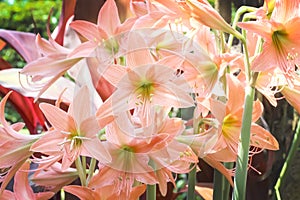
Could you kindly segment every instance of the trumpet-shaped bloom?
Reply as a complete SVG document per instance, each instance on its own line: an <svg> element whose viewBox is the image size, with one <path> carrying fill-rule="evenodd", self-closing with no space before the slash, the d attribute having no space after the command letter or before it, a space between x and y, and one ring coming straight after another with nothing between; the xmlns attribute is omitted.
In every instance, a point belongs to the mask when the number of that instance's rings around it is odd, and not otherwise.
<svg viewBox="0 0 300 200"><path fill-rule="evenodd" d="M1 188L0 193L4 190L6 186L9 182L16 172L22 165L32 154L30 150L31 145L41 136L37 135L28 135L17 133L24 127L24 123L17 123L10 126L5 119L5 112L4 108L7 101L11 92L10 92L0 101L0 124L1 122L0 131L0 169L7 169L1 172L5 172L0 175Z"/></svg>
<svg viewBox="0 0 300 200"><path fill-rule="evenodd" d="M119 115L111 124L107 125L106 133L107 143L107 147L112 156L112 162L101 168L100 172L91 180L90 184L101 186L105 184L116 184L120 194L123 188L129 192L134 180L147 184L154 184L158 183L163 195L166 195L166 184L169 180L174 183L174 179L170 172L180 173L184 173L189 171L190 164L198 161L197 157L186 144L182 144L174 140L174 136L181 134L184 128L182 121L178 119L168 118L164 112L156 112L152 117L154 118L153 123L146 127L143 126L138 118L139 115L131 116L123 115Z"/></svg>
<svg viewBox="0 0 300 200"><path fill-rule="evenodd" d="M300 113L300 101L299 103L300 91L299 93L300 86L298 85L292 88L287 86L284 86L281 91L281 92L289 103L293 106L298 113Z"/></svg>
<svg viewBox="0 0 300 200"><path fill-rule="evenodd" d="M219 139L215 147L214 146L215 150L220 150L224 148L229 148L229 150L235 154L237 154L238 143L240 139L240 134L242 122L243 109L244 92L242 84L233 76L227 76L227 81L229 86L228 90L229 90L228 100L226 104L220 102L220 101L213 99L206 101L201 102L202 106L209 108L212 114L217 120ZM268 131L256 124L252 122L251 128L251 132L250 145L263 149L278 150L278 143L274 137ZM255 101L254 103L252 115L252 121L254 122L258 120L262 113L262 105L259 101Z"/></svg>
<svg viewBox="0 0 300 200"><path fill-rule="evenodd" d="M42 39L40 35L36 35L36 45L39 51L43 56L27 64L21 71L22 74L27 75L30 80L30 89L38 90L39 92L36 98L39 98L42 93L46 90L59 78L65 74L65 72L82 59L81 57L67 58L67 57L71 50L57 44L52 38L48 28L48 32L49 41Z"/></svg>
<svg viewBox="0 0 300 200"><path fill-rule="evenodd" d="M101 129L98 125L96 119L91 112L91 105L88 88L86 87L82 87L75 97L73 102L71 103L67 113L56 106L44 103L40 104L41 109L52 126L51 130L40 138L31 148L32 151L44 153L56 157L59 161L62 157L62 168L65 169L69 168L73 162L77 159L79 155L87 156L95 158L102 163L108 162L111 160L110 156L97 136Z"/></svg>
<svg viewBox="0 0 300 200"><path fill-rule="evenodd" d="M186 83L183 78L176 77L172 69L163 65L155 64L147 64L149 65L144 65L130 69L128 71L123 68L118 66L110 69L111 70L107 76L114 77L109 79L117 78L116 82L117 89L111 96L97 111L97 116L100 120L109 116L114 116L121 112L135 108L140 109L143 113L145 124L151 123L151 109L154 105L179 107L181 108L194 106L193 100L189 93L189 91L184 89L188 88Z"/></svg>
<svg viewBox="0 0 300 200"><path fill-rule="evenodd" d="M47 168L35 171L33 175L30 177L30 181L39 186L47 188L51 191L55 193L56 193L64 186L70 184L79 178L77 170L74 168L69 168L63 171L62 170L62 164L58 162L56 162L50 166L47 167Z"/></svg>
<svg viewBox="0 0 300 200"><path fill-rule="evenodd" d="M116 4L114 0L109 0L104 3L98 15L98 19L96 24L82 20L76 20L69 25L89 41L83 43L77 48L73 51L70 57L76 57L76 55L87 57L94 55L96 47L100 47L96 51L100 50L101 51L95 55L99 57L99 56L107 61L112 61L106 58L116 55L121 50L119 38L120 39L122 38L118 36L122 33L130 30L135 20L134 18L130 18L121 24Z"/></svg>
<svg viewBox="0 0 300 200"><path fill-rule="evenodd" d="M197 155L198 156L211 166L221 172L227 179L231 185L233 185L232 178L232 174L230 170L224 167L224 165L220 162L234 162L236 159L236 155L234 154L226 148L221 150L217 149L216 151L215 147L218 143L219 139L218 128L219 122L212 118L204 118L200 117L194 118L193 127L186 130L184 134L177 136L176 139L181 142L190 146Z"/></svg>
<svg viewBox="0 0 300 200"><path fill-rule="evenodd" d="M77 196L78 197L82 200L113 200L118 199L122 196L124 196L124 194L119 195L116 193L111 192L113 191L115 186L114 185L110 185L99 188L94 189L87 187L78 186L74 185L69 185L71 186L66 186L63 188L65 191ZM142 184L143 185L136 186L131 189L128 199L131 200L135 200L139 198L145 191L146 189L146 185Z"/></svg>
<svg viewBox="0 0 300 200"><path fill-rule="evenodd" d="M213 29L219 30L236 35L238 34L222 17L209 3L207 0L185 0L186 4L188 5L188 9L185 11L191 13L191 16L198 21L203 24Z"/></svg>
<svg viewBox="0 0 300 200"><path fill-rule="evenodd" d="M51 198L55 193L53 192L44 192L34 193L31 187L30 187L28 178L29 162L25 162L21 167L16 173L14 179L14 190L13 192L6 190L3 193L3 195L0 195L0 200L8 200L6 199L13 200L27 199L36 200L47 200Z"/></svg>
<svg viewBox="0 0 300 200"><path fill-rule="evenodd" d="M282 90L282 88L286 86L288 87L288 83L286 79L285 78L284 74L278 67L274 69L262 72L260 72L258 76L256 81L255 88L266 97L271 104L275 107L277 106L277 99L275 95ZM294 81L295 85L296 83L296 78Z"/></svg>
<svg viewBox="0 0 300 200"><path fill-rule="evenodd" d="M298 54L300 45L299 40L300 37L298 29L300 23L299 8L300 0L283 0L281 1L276 1L275 7L269 20L267 19L262 19L262 20L239 23L239 26L244 29L251 31L261 36L264 40L263 49L261 53L256 57L252 64L252 69L256 71L266 71L275 67L279 67L282 72L284 73L287 80L292 80L295 75L295 65L297 66L299 63L299 59Z"/></svg>

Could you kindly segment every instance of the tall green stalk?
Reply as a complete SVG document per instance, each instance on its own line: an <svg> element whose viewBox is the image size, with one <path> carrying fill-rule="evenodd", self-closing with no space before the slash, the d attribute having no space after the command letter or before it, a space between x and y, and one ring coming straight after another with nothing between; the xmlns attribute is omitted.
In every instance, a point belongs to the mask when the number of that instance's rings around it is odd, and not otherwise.
<svg viewBox="0 0 300 200"><path fill-rule="evenodd" d="M188 177L188 187L187 200L194 200L195 198L195 193L196 177L196 172L197 168L195 165L192 170L189 172Z"/></svg>
<svg viewBox="0 0 300 200"><path fill-rule="evenodd" d="M250 140L250 133L252 118L253 102L254 98L255 88L249 85L250 86L246 86L246 90L245 105L243 115L243 121L241 131L241 138L238 147L238 155L236 163L236 170L234 180L234 188L233 199L236 200L243 200L245 199L246 191L247 173L248 163L248 159Z"/></svg>
<svg viewBox="0 0 300 200"><path fill-rule="evenodd" d="M229 181L225 178L222 179L224 180L223 187L223 200L227 200L229 199L230 185ZM224 166L228 169L232 169L234 165L234 163L232 162L228 162L224 163Z"/></svg>
<svg viewBox="0 0 300 200"><path fill-rule="evenodd" d="M253 12L258 9L254 7L245 6L241 6L237 11L235 15L235 17L232 24L232 28L235 29L237 28L237 24L243 14L247 12ZM229 48L231 48L233 41L234 37L238 37L236 38L240 39L239 37L233 34L230 34L229 37L228 42L227 44Z"/></svg>
<svg viewBox="0 0 300 200"><path fill-rule="evenodd" d="M156 200L156 184L152 185L147 185L146 195L146 199L149 200ZM156 167L154 162L151 158L149 161L149 164L155 171Z"/></svg>
<svg viewBox="0 0 300 200"><path fill-rule="evenodd" d="M156 200L156 185L147 185L146 195L146 199L149 200Z"/></svg>
<svg viewBox="0 0 300 200"><path fill-rule="evenodd" d="M96 165L97 160L95 158L91 158L88 172L87 183L88 184L94 173Z"/></svg>
<svg viewBox="0 0 300 200"><path fill-rule="evenodd" d="M213 190L213 200L223 200L223 194L224 184L223 186L224 182L224 176L216 169L214 169Z"/></svg>
<svg viewBox="0 0 300 200"><path fill-rule="evenodd" d="M247 85L245 89L245 99L243 115L242 120L241 134L239 143L238 148L238 154L236 162L236 170L234 180L234 186L232 199L237 200L244 200L246 195L246 186L247 178L248 164L248 160L250 141L250 134L252 119L253 104L255 92L255 84L257 77L257 73L252 74L250 67L250 63L248 50L246 40L246 33L243 29L243 36L242 40L244 55L245 70L246 78Z"/></svg>
<svg viewBox="0 0 300 200"><path fill-rule="evenodd" d="M81 183L82 186L87 186L86 181L86 171L84 171L84 168L83 168L80 156L75 160L75 163L78 173Z"/></svg>
<svg viewBox="0 0 300 200"><path fill-rule="evenodd" d="M285 161L281 171L278 179L274 188L276 194L277 200L281 200L280 191L279 191L281 184L283 184L285 180L286 176L286 172L288 169L290 165L290 164L294 157L300 144L300 121L299 119L296 131L294 135L294 136L289 152L287 157Z"/></svg>

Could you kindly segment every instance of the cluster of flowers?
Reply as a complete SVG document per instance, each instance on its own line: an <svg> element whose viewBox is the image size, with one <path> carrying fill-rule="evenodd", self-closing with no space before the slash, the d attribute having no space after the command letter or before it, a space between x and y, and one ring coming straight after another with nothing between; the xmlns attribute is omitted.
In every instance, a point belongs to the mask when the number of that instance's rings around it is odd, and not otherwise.
<svg viewBox="0 0 300 200"><path fill-rule="evenodd" d="M237 24L247 32L246 38L224 21L206 0L190 0L182 1L162 0L148 1L132 0L129 7L133 15L121 24L115 0L107 0L99 12L97 24L81 20L71 22L70 27L78 33L82 42L74 48L67 48L60 45L53 40L48 29L48 41L36 35L36 45L41 55L38 59L27 64L20 72L20 76L27 76L27 83L31 88L39 91L37 98L44 94L59 81L60 86L68 89L57 91L61 94L54 105L47 103L39 103L40 108L49 123L47 130L39 135L25 135L17 132L23 128L24 124L18 123L10 125L4 118L4 108L10 92L2 99L0 107L0 138L1 198L14 199L39 199L48 199L62 188L67 191L83 199L104 199L108 198L137 199L145 190L147 185L158 185L162 196L167 194L167 182L175 183L174 174L186 173L197 166L199 157L225 175L231 184L233 172L225 168L222 162L236 162L242 126L245 98L245 88L254 87L276 107L275 93L281 92L294 107L298 109L297 99L299 95L297 67L299 45L297 25L299 24L299 0L266 1L263 7L256 9L248 16L257 19ZM249 157L264 149L277 150L279 145L273 135L256 123L263 111L262 103L257 99L253 105L250 142L251 148ZM233 36L248 44L243 53L233 51L231 41ZM46 190L35 194L29 185L28 176L29 167L34 165L29 179ZM14 175L14 192L4 189ZM230 33L229 42L225 42L222 32ZM82 186L68 184L79 178ZM246 68L251 60L251 70ZM61 78L68 73L69 79Z"/></svg>

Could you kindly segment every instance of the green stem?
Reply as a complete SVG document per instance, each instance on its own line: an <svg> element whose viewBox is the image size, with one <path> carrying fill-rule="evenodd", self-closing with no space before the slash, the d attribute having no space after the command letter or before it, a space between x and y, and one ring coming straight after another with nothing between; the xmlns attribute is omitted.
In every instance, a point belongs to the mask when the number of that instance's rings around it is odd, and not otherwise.
<svg viewBox="0 0 300 200"><path fill-rule="evenodd" d="M281 200L280 193L279 189L280 189L281 184L283 184L285 180L286 176L286 172L290 166L290 164L294 157L296 153L300 143L300 121L299 119L296 131L294 135L294 136L289 152L287 157L285 161L281 171L278 179L274 188L276 193L276 196L278 200Z"/></svg>
<svg viewBox="0 0 300 200"><path fill-rule="evenodd" d="M242 123L240 140L238 146L238 152L236 164L236 170L234 180L234 186L232 199L236 200L244 200L246 195L246 186L247 178L248 164L248 160L250 141L250 133L251 129L252 117L253 104L255 92L255 83L258 76L257 72L253 73L251 72L250 65L249 55L246 40L246 32L244 29L242 32L243 37L241 39L243 45L244 57L245 71L246 79L245 98L243 115L242 119Z"/></svg>
<svg viewBox="0 0 300 200"><path fill-rule="evenodd" d="M95 158L91 158L88 172L87 183L88 184L93 175L93 174L95 170L97 160Z"/></svg>
<svg viewBox="0 0 300 200"><path fill-rule="evenodd" d="M257 10L257 8L245 6L241 6L243 7L240 7L237 11L234 19L232 25L232 27L235 31L237 27L237 24L240 18L244 13L248 12L252 12L256 10ZM234 34L230 34L228 41L228 47L231 48L233 41L235 35Z"/></svg>
<svg viewBox="0 0 300 200"><path fill-rule="evenodd" d="M224 177L223 192L223 200L227 200L229 199L230 185L229 181L225 178ZM228 169L232 169L234 165L234 163L232 162L228 162L224 163L224 166Z"/></svg>
<svg viewBox="0 0 300 200"><path fill-rule="evenodd" d="M156 200L156 184L152 185L147 185L146 195L146 199L149 200ZM151 158L149 161L149 165L155 170L156 170L156 166L154 161Z"/></svg>
<svg viewBox="0 0 300 200"><path fill-rule="evenodd" d="M147 185L146 198L148 200L156 200L156 184L154 185Z"/></svg>
<svg viewBox="0 0 300 200"><path fill-rule="evenodd" d="M242 121L243 120L241 131L241 139L238 146L238 154L236 164L236 170L234 180L233 200L243 200L245 199L246 189L247 175L248 159L250 140L250 132L252 120L253 100L254 100L255 88L251 86L247 85L249 86L246 86L246 91L245 104Z"/></svg>
<svg viewBox="0 0 300 200"><path fill-rule="evenodd" d="M65 194L64 189L61 189L60 192L60 198L61 200L65 200Z"/></svg>
<svg viewBox="0 0 300 200"><path fill-rule="evenodd" d="M223 200L223 189L224 177L218 170L214 169L214 173L213 186L213 199L216 200Z"/></svg>
<svg viewBox="0 0 300 200"><path fill-rule="evenodd" d="M87 186L86 181L86 170L85 172L81 162L80 155L75 161L75 163L78 173L81 183L82 186Z"/></svg>
<svg viewBox="0 0 300 200"><path fill-rule="evenodd" d="M84 173L85 171L86 173L86 157L85 156L81 156L82 165Z"/></svg>
<svg viewBox="0 0 300 200"><path fill-rule="evenodd" d="M215 168L214 173L214 178L213 199L216 200L228 200L229 196L230 188L230 184L226 178L225 179L224 175L217 170ZM228 162L224 163L224 165L227 169L231 169L232 168L234 163L232 162Z"/></svg>
<svg viewBox="0 0 300 200"><path fill-rule="evenodd" d="M196 177L196 173L197 167L195 166L193 166L192 170L189 172L188 177L188 189L187 200L194 200L195 198L195 193Z"/></svg>

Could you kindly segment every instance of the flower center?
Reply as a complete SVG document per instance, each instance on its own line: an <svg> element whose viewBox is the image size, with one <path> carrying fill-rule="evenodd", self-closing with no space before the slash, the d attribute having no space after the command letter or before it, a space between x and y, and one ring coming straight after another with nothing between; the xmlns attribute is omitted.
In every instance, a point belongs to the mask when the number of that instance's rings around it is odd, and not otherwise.
<svg viewBox="0 0 300 200"><path fill-rule="evenodd" d="M238 128L240 127L237 127L238 121L239 120L235 117L229 114L229 115L226 116L223 121L222 129L222 133L224 137L228 139L232 138L232 135L231 135L233 132L234 134L233 129Z"/></svg>
<svg viewBox="0 0 300 200"><path fill-rule="evenodd" d="M72 140L71 141L70 149L72 150L75 146L76 149L76 147L80 147L82 143L82 138L81 138L79 133L76 131L72 131L71 134L70 134L68 139Z"/></svg>
<svg viewBox="0 0 300 200"><path fill-rule="evenodd" d="M285 55L287 54L284 49L283 44L285 41L285 39L287 35L284 31L280 30L276 30L278 31L274 31L272 35L272 41L275 46L277 49L280 55Z"/></svg>
<svg viewBox="0 0 300 200"><path fill-rule="evenodd" d="M110 53L112 54L110 55L116 55L114 54L118 53L119 49L119 45L117 40L114 38L112 37L108 39L104 41L103 40L103 44L106 50Z"/></svg>
<svg viewBox="0 0 300 200"><path fill-rule="evenodd" d="M136 91L137 96L141 101L141 103L144 103L144 101L149 100L150 102L153 95L154 88L154 84L150 81L146 80L142 80L138 85Z"/></svg>
<svg viewBox="0 0 300 200"><path fill-rule="evenodd" d="M134 152L134 149L132 147L125 145L121 147L121 150L128 152Z"/></svg>

